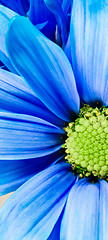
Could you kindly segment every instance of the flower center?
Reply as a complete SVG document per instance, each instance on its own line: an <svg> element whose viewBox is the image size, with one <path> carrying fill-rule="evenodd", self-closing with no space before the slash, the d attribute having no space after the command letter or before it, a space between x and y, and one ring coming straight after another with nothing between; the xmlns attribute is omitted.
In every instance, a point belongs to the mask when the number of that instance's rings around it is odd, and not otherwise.
<svg viewBox="0 0 108 240"><path fill-rule="evenodd" d="M103 107L99 109L97 108L93 109L88 105L84 105L84 107L80 109L79 115L75 122L71 122L65 129L67 133L67 138L64 145L61 147L65 148L66 155L66 159L72 166L73 171L79 173L79 177L81 178L91 176L99 177L100 179L104 179L108 181L108 131L108 108Z"/></svg>

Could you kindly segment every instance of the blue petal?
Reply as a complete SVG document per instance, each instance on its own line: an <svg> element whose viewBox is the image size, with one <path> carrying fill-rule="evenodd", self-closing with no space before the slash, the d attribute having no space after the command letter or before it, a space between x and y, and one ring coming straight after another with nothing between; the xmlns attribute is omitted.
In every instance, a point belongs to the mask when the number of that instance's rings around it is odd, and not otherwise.
<svg viewBox="0 0 108 240"><path fill-rule="evenodd" d="M40 33L30 22L27 18L21 17L15 17L11 23L7 34L6 41L7 49L11 59L14 65L17 69L23 76L41 101L56 115L62 119L66 121L70 121L71 117L71 111L78 113L79 109L79 99L73 74L70 63L69 62L61 48L49 40Z"/></svg>
<svg viewBox="0 0 108 240"><path fill-rule="evenodd" d="M70 34L69 34L67 42L65 46L64 51L72 66L72 60L71 49L70 38Z"/></svg>
<svg viewBox="0 0 108 240"><path fill-rule="evenodd" d="M59 150L63 142L62 136L63 132L60 128L55 126L50 123L49 123L42 119L27 115L22 114L18 114L6 112L0 112L0 136L2 140L0 142L0 159L11 160L17 159L20 160L30 158L34 158L48 155Z"/></svg>
<svg viewBox="0 0 108 240"><path fill-rule="evenodd" d="M9 1L5 0L0 0L0 4L1 4L7 7L21 15L25 15L28 10L29 6L29 4L28 0L7 0Z"/></svg>
<svg viewBox="0 0 108 240"><path fill-rule="evenodd" d="M61 36L60 35L61 39L61 44L60 42L58 43L64 47L66 43L68 33L67 32L66 20L66 16L64 12L63 11L61 3L61 1L56 0L50 1L52 0L44 0L44 1L46 5L49 9L55 16L57 21L58 31L59 31Z"/></svg>
<svg viewBox="0 0 108 240"><path fill-rule="evenodd" d="M47 239L55 225L60 215L65 204L68 193L75 181L75 176L73 176L72 172L69 165L65 163L66 164L58 164L51 167L45 170L36 176L35 176L18 189L12 196L8 199L0 210L0 238L5 240L8 239L17 239L15 240L24 239L28 240L31 239L41 239L39 240ZM15 233L17 228L17 234Z"/></svg>
<svg viewBox="0 0 108 240"><path fill-rule="evenodd" d="M61 46L63 47L61 48L64 48L68 37L68 35L70 28L70 14L73 1L71 0L52 0L54 1L48 0L44 0L44 2L45 2L47 6L53 14L54 14L57 21L56 36L56 42Z"/></svg>
<svg viewBox="0 0 108 240"><path fill-rule="evenodd" d="M108 239L108 182L107 182L103 180L101 180L100 183L100 204L99 219L99 240L102 240L100 239L104 240Z"/></svg>
<svg viewBox="0 0 108 240"><path fill-rule="evenodd" d="M16 13L12 11L7 8L0 5L0 59L9 70L15 73L16 73L16 71L12 65L7 54L7 52L5 46L5 37L8 27L9 22L12 17L16 15Z"/></svg>
<svg viewBox="0 0 108 240"><path fill-rule="evenodd" d="M46 22L38 24L36 24L36 28L40 30L41 30L45 27L48 22L47 20Z"/></svg>
<svg viewBox="0 0 108 240"><path fill-rule="evenodd" d="M47 240L52 240L57 239L55 240L60 240L60 227L63 213L63 210L62 213L61 213L59 218L56 223L52 231Z"/></svg>
<svg viewBox="0 0 108 240"><path fill-rule="evenodd" d="M36 96L31 89L27 84L24 79L17 75L11 73L7 71L1 70L0 71L0 105L1 109L18 113L30 115L38 117L48 121L59 126L63 126L64 125L64 121L63 121L54 115Z"/></svg>
<svg viewBox="0 0 108 240"><path fill-rule="evenodd" d="M70 9L71 5L72 7L73 1L74 0L62 0L62 8L65 13L68 13ZM59 0L59 1L60 1L61 0Z"/></svg>
<svg viewBox="0 0 108 240"><path fill-rule="evenodd" d="M108 30L107 32L108 26L108 0L93 1L89 0L90 1L82 0L84 1L77 0L73 2L72 20L71 25L71 41L72 55L73 67L76 79L78 90L82 99L89 104L99 101L106 106L108 105Z"/></svg>
<svg viewBox="0 0 108 240"><path fill-rule="evenodd" d="M84 179L79 181L74 185L69 194L64 215L61 226L61 236L60 240L71 240L85 240L97 240L98 238L98 229L99 209L99 183L93 184L86 180L88 179Z"/></svg>
<svg viewBox="0 0 108 240"><path fill-rule="evenodd" d="M54 164L55 160L56 162L59 161L61 154L60 152L57 152L43 157L32 159L26 159L26 161L22 160L0 160L0 195L3 195L8 193L14 191L21 185L35 174L44 169L49 165Z"/></svg>
<svg viewBox="0 0 108 240"><path fill-rule="evenodd" d="M42 31L47 37L54 41L55 39L56 23L54 15L52 14L46 6L43 0L30 0L30 5L29 10L27 14L27 15L30 20L34 25L46 22L47 20L47 23Z"/></svg>

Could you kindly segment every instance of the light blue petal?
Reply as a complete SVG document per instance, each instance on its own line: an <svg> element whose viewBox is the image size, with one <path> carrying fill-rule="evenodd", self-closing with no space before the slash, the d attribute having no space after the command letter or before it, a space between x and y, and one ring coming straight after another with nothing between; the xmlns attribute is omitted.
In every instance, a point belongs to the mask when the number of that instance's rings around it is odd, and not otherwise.
<svg viewBox="0 0 108 240"><path fill-rule="evenodd" d="M41 101L56 115L62 119L66 121L70 121L71 117L71 112L73 111L77 113L79 112L79 99L73 74L70 63L69 62L61 48L49 40L36 29L30 22L27 18L23 17L15 17L11 23L7 34L6 41L7 49L10 57L14 65L20 73L26 80Z"/></svg>
<svg viewBox="0 0 108 240"><path fill-rule="evenodd" d="M93 184L86 180L88 179L82 179L75 184L71 190L69 194L64 215L61 226L61 235L60 240L92 240L97 240L98 238L98 229L99 209L99 183Z"/></svg>
<svg viewBox="0 0 108 240"><path fill-rule="evenodd" d="M54 15L52 14L46 6L43 0L30 0L30 5L29 10L27 14L27 15L30 20L34 25L46 22L47 20L47 23L42 31L47 37L54 41L55 41L56 22Z"/></svg>
<svg viewBox="0 0 108 240"><path fill-rule="evenodd" d="M48 22L47 20L46 22L38 24L36 24L36 28L40 30L41 30L45 27Z"/></svg>
<svg viewBox="0 0 108 240"><path fill-rule="evenodd" d="M2 70L0 70L0 108L4 110L10 111L18 113L30 115L38 117L48 121L59 126L63 126L64 125L64 121L63 121L57 117L39 100L25 81L24 79L17 75L13 74L8 71Z"/></svg>
<svg viewBox="0 0 108 240"><path fill-rule="evenodd" d="M40 171L41 171L47 167L51 164L53 164L58 161L62 158L60 152L56 152L56 153L51 154L43 157L32 159L18 160L0 160L0 195L3 195L16 190L17 188L34 175Z"/></svg>
<svg viewBox="0 0 108 240"><path fill-rule="evenodd" d="M103 180L101 180L100 183L100 207L99 211L100 209L99 214L99 240L104 240L108 239L108 182L107 182Z"/></svg>
<svg viewBox="0 0 108 240"><path fill-rule="evenodd" d="M5 0L0 0L0 4L1 4L16 12L21 15L25 15L28 10L29 6L29 4L28 0L7 0L9 1Z"/></svg>
<svg viewBox="0 0 108 240"><path fill-rule="evenodd" d="M61 137L63 133L63 129L62 131L59 127L54 126L53 124L49 123L42 119L27 115L22 114L18 114L6 112L0 112L0 135L1 139L0 144L0 159L3 160L3 159L8 160L12 160L16 159L17 160L31 158L35 158L48 155L59 150L63 142L63 140Z"/></svg>
<svg viewBox="0 0 108 240"><path fill-rule="evenodd" d="M8 25L10 20L13 16L17 15L16 13L5 7L1 5L0 6L0 59L9 70L15 73L16 73L16 71L12 65L9 59L5 46L5 36L8 29Z"/></svg>
<svg viewBox="0 0 108 240"><path fill-rule="evenodd" d="M5 240L9 239L11 240L16 239L14 240L24 239L28 240L33 239L38 239L40 240L47 239L55 225L60 215L65 204L68 193L70 189L73 185L75 181L75 177L72 173L70 166L68 164L64 164L60 164L54 165L35 176L23 185L8 199L0 210L0 238Z"/></svg>
<svg viewBox="0 0 108 240"><path fill-rule="evenodd" d="M86 102L91 104L95 102L100 101L103 105L108 106L108 0L102 0L98 1L98 0L93 1L89 0L88 1L84 0L83 1L77 0L73 2L73 6L71 26L71 45L72 55L73 67L76 79L77 85L81 98Z"/></svg>

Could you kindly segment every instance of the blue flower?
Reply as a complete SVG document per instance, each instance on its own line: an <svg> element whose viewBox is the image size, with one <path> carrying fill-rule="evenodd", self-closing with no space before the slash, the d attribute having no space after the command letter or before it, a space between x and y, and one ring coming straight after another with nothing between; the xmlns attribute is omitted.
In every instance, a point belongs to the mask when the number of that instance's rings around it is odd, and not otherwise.
<svg viewBox="0 0 108 240"><path fill-rule="evenodd" d="M7 201L0 210L0 238L6 240L34 239L78 240L88 239L89 240L106 240L108 237L108 181L98 179L95 183L91 183L90 178L84 178L79 181L77 176L73 174L70 164L64 162L64 156L60 155L60 150L65 133L63 129L64 123L73 121L73 114L79 114L80 100L92 106L99 102L103 106L108 106L108 73L107 69L108 57L108 32L106 31L108 24L108 4L106 0L96 1L83 1L77 0L73 2L72 18L70 32L70 36L72 63L72 68L62 49L48 39L33 26L27 18L17 16L11 21L6 38L6 47L12 63L15 68L21 76L10 73L5 70L0 70L1 87L0 100L2 108L1 115L0 135L3 139L0 143L0 148L1 168L4 161L7 165L9 160L13 163L11 167L12 174L9 175L8 165L6 166L7 170L4 175L4 167L3 172L2 184L3 192L11 190L18 187L18 181L15 186L15 180L19 179L19 185L36 172L37 167L44 170L34 176L21 186ZM17 173L17 161L19 166L19 161L21 161L21 170L20 166ZM23 76L26 81L23 80ZM5 181L7 180L7 186Z"/></svg>

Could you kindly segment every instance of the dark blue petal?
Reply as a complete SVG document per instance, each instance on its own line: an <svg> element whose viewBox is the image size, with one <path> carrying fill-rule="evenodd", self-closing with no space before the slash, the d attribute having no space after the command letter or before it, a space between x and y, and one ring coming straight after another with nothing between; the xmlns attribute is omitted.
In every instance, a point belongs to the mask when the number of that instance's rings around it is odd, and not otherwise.
<svg viewBox="0 0 108 240"><path fill-rule="evenodd" d="M79 112L79 99L73 74L70 63L69 62L61 48L49 40L40 33L30 22L27 18L21 17L15 17L11 23L7 34L6 41L7 49L11 59L14 65L23 76L41 101L56 115L62 119L70 122L71 116L71 112L73 111L77 113Z"/></svg>
<svg viewBox="0 0 108 240"><path fill-rule="evenodd" d="M28 10L29 6L29 1L27 0L7 0L9 1L5 0L0 0L0 4L1 4L7 7L21 15L25 15Z"/></svg>
<svg viewBox="0 0 108 240"><path fill-rule="evenodd" d="M65 13L68 13L72 4L73 4L73 0L62 0L62 8ZM59 0L59 1L60 1L61 0Z"/></svg>
<svg viewBox="0 0 108 240"><path fill-rule="evenodd" d="M16 15L16 13L5 7L0 5L0 59L9 70L15 73L16 73L16 71L12 65L9 59L5 46L5 37L8 27L9 22L12 17Z"/></svg>
<svg viewBox="0 0 108 240"><path fill-rule="evenodd" d="M13 160L17 159L20 160L28 158L35 158L48 155L59 150L63 142L63 140L61 137L64 131L50 123L49 123L42 119L27 115L22 114L18 114L6 112L0 112L0 135L1 139L0 144L0 159L3 160L3 159L8 160Z"/></svg>
<svg viewBox="0 0 108 240"><path fill-rule="evenodd" d="M63 10L62 7L61 2L63 1L53 0L54 1L48 0L44 0L44 1L46 5L49 9L55 16L57 21L58 30L60 34L61 42L59 42L60 46L61 44L63 48L65 46L68 34L67 30L66 19L66 15Z"/></svg>
<svg viewBox="0 0 108 240"><path fill-rule="evenodd" d="M5 65L4 65L2 61L0 61L0 69L8 70Z"/></svg>
<svg viewBox="0 0 108 240"><path fill-rule="evenodd" d="M72 173L70 166L68 164L64 164L60 164L54 165L35 176L23 185L8 199L0 210L0 238L5 240L8 239L12 240L13 239L19 240L20 239L24 239L28 240L33 239L41 239L39 240L47 239L52 231L60 215L65 204L68 193L70 189L73 185L75 181L75 177ZM15 233L17 229L17 234Z"/></svg>
<svg viewBox="0 0 108 240"><path fill-rule="evenodd" d="M61 226L61 235L60 240L77 240L92 240L97 240L98 238L98 231L99 207L99 183L93 184L87 181L87 179L82 179L76 183L70 191L65 210L64 215Z"/></svg>
<svg viewBox="0 0 108 240"><path fill-rule="evenodd" d="M34 25L46 22L47 20L47 23L43 29L42 30L43 33L49 38L54 41L55 41L56 22L54 15L52 14L46 6L43 0L30 0L30 5L29 10L27 14L27 15L30 20Z"/></svg>
<svg viewBox="0 0 108 240"><path fill-rule="evenodd" d="M27 84L24 79L17 75L11 73L7 71L1 70L0 71L0 107L1 109L14 112L24 114L35 116L41 118L59 126L63 126L64 122L53 114L36 96L31 89Z"/></svg>
<svg viewBox="0 0 108 240"><path fill-rule="evenodd" d="M49 165L54 163L56 160L56 162L59 161L61 154L60 152L58 152L42 157L33 159L17 160L0 160L0 195L6 194L10 192L14 191L21 185L35 174L44 169Z"/></svg>
<svg viewBox="0 0 108 240"><path fill-rule="evenodd" d="M108 106L108 30L107 32L108 26L108 0L93 1L89 0L88 1L84 0L83 1L77 0L73 2L73 6L71 26L71 41L72 55L73 67L76 79L77 85L81 97L85 102L93 104L93 102L100 101L103 105Z"/></svg>

